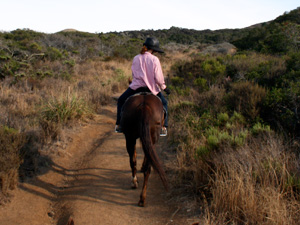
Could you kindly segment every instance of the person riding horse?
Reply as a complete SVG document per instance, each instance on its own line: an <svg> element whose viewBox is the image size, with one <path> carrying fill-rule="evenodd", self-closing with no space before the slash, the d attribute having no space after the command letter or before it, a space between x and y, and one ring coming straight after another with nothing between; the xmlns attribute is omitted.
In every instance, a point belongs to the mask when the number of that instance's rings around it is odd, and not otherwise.
<svg viewBox="0 0 300 225"><path fill-rule="evenodd" d="M165 53L159 46L159 42L156 38L150 37L145 40L142 49L140 53L134 57L132 64L132 81L127 90L118 98L117 109L117 119L115 128L115 132L122 133L122 128L120 124L121 120L121 116L122 108L126 100L131 96L141 92L150 92L154 95L158 96L161 100L165 111L166 111L165 121L163 127L162 127L160 136L167 136L168 118L167 112L168 108L168 103L161 92L163 89L168 96L170 94L170 90L166 86L159 58L152 54L156 52L161 53Z"/></svg>

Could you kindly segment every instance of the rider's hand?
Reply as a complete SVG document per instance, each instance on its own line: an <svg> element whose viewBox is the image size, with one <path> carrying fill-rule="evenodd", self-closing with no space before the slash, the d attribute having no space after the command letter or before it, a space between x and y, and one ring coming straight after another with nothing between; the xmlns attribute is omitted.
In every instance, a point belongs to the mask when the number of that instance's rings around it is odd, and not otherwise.
<svg viewBox="0 0 300 225"><path fill-rule="evenodd" d="M169 95L171 93L169 89L167 88L164 89L164 90L167 95Z"/></svg>

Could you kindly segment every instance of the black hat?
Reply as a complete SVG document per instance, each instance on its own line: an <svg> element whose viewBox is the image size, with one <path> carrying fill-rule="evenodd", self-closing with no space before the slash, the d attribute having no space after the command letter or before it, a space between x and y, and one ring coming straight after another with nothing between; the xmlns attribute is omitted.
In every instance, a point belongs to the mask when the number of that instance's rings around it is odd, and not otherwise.
<svg viewBox="0 0 300 225"><path fill-rule="evenodd" d="M164 53L164 51L163 50L159 48L159 41L155 38L150 37L148 38L147 38L143 45L144 45L149 49L151 49L155 51L160 53Z"/></svg>

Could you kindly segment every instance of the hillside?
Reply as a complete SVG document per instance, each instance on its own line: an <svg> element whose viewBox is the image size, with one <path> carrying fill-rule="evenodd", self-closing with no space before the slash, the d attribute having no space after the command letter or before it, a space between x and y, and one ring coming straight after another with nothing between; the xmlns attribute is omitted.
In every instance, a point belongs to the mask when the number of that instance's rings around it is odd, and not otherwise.
<svg viewBox="0 0 300 225"><path fill-rule="evenodd" d="M14 51L23 52L28 54L39 53L52 54L47 52L51 48L55 48L61 51L66 51L72 55L79 55L81 59L88 57L98 57L99 55L124 57L128 58L132 57L143 42L147 36L154 36L158 38L163 46L169 43L174 43L187 45L204 44L215 44L225 42L231 43L243 50L252 49L257 51L261 51L273 53L285 52L293 49L298 46L298 38L299 14L300 8L294 10L266 23L258 24L242 29L204 30L200 31L189 29L174 27L163 30L146 30L136 31L114 32L94 34L75 31L70 32L67 30L52 34L45 34L36 32L29 30L16 30L9 33L0 33L1 45L1 58L9 57L5 54L15 54L8 51Z"/></svg>

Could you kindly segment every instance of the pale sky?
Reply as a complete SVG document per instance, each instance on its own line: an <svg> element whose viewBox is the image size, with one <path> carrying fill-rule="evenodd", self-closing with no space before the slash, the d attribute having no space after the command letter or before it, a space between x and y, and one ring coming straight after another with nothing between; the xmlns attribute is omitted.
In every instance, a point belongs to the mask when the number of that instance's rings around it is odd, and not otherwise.
<svg viewBox="0 0 300 225"><path fill-rule="evenodd" d="M82 31L93 33L120 31L168 29L173 26L183 28L202 30L206 29L215 30L227 28L244 28L255 24L272 20L286 12L300 7L300 0L189 0L86 0L0 0L0 31L11 31L17 29L27 28L35 31L47 33L53 33L70 28Z"/></svg>

